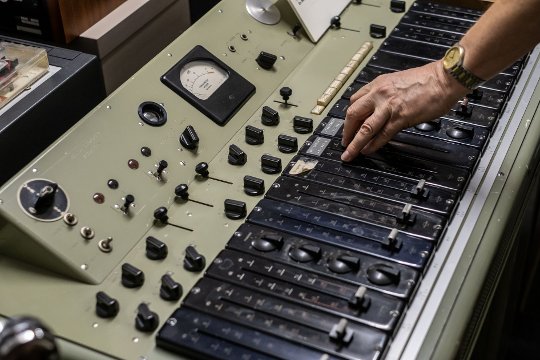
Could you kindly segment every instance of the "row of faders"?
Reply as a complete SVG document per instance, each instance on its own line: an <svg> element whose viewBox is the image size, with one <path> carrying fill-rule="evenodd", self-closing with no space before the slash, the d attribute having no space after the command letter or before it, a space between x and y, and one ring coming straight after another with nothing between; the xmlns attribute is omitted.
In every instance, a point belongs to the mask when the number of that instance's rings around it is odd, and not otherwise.
<svg viewBox="0 0 540 360"><path fill-rule="evenodd" d="M421 65L440 58L480 16L479 12L437 4L416 2L338 101L329 107L329 113L266 194L208 269L204 277L191 290L182 305L159 331L157 342L161 347L196 358L237 359L358 359L376 359L382 357L445 229L476 165L521 67L520 61L464 98L445 116L402 131L377 153L346 163L340 162L343 121L351 94L378 75Z"/></svg>

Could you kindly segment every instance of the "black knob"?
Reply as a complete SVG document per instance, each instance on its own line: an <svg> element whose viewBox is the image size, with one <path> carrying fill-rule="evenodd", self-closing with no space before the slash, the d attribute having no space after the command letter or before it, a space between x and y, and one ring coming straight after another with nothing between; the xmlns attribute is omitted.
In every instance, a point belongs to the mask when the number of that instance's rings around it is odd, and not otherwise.
<svg viewBox="0 0 540 360"><path fill-rule="evenodd" d="M200 162L200 163L196 165L195 169L196 173L200 175L205 178L209 176L209 169L208 171L209 165L205 162Z"/></svg>
<svg viewBox="0 0 540 360"><path fill-rule="evenodd" d="M320 247L313 245L305 244L298 247L295 247L290 250L289 255L292 259L298 262L304 263L313 261L315 262L319 260L321 256L322 252Z"/></svg>
<svg viewBox="0 0 540 360"><path fill-rule="evenodd" d="M232 165L244 165L247 161L247 154L237 146L233 144L229 146L228 162Z"/></svg>
<svg viewBox="0 0 540 360"><path fill-rule="evenodd" d="M267 106L263 106L262 110L261 121L263 125L270 126L275 126L279 124L280 118L279 113L275 110Z"/></svg>
<svg viewBox="0 0 540 360"><path fill-rule="evenodd" d="M108 296L105 292L99 291L101 292L96 293L96 306L95 310L97 315L102 318L110 318L114 317L118 314L119 310L119 304L117 300Z"/></svg>
<svg viewBox="0 0 540 360"><path fill-rule="evenodd" d="M469 139L473 137L474 135L474 128L470 126L463 125L459 125L454 127L447 130L447 135L452 138L459 139Z"/></svg>
<svg viewBox="0 0 540 360"><path fill-rule="evenodd" d="M254 126L250 125L246 126L246 142L250 145L258 145L264 143L264 131L261 129L257 128Z"/></svg>
<svg viewBox="0 0 540 360"><path fill-rule="evenodd" d="M268 154L264 154L261 158L261 168L264 173L271 174L276 174L281 172L282 170L282 166L281 159L270 155Z"/></svg>
<svg viewBox="0 0 540 360"><path fill-rule="evenodd" d="M167 224L168 222L168 218L167 214L168 212L167 208L163 207L158 207L154 212L154 219L163 224Z"/></svg>
<svg viewBox="0 0 540 360"><path fill-rule="evenodd" d="M168 248L166 244L152 236L148 236L146 239L146 257L151 260L161 260L166 258L168 254Z"/></svg>
<svg viewBox="0 0 540 360"><path fill-rule="evenodd" d="M159 323L159 316L154 312L150 310L147 304L141 303L138 307L135 322L135 326L137 330L145 332L152 332L158 327Z"/></svg>
<svg viewBox="0 0 540 360"><path fill-rule="evenodd" d="M203 270L206 264L205 257L197 251L194 247L190 245L190 246L186 247L185 253L184 264L184 268L189 271L194 272L199 272Z"/></svg>
<svg viewBox="0 0 540 360"><path fill-rule="evenodd" d="M275 63L277 59L277 56L273 54L262 51L261 51L256 59L257 64L262 68L267 70L272 68Z"/></svg>
<svg viewBox="0 0 540 360"><path fill-rule="evenodd" d="M360 264L360 259L357 257L346 255L340 255L330 260L328 264L328 268L333 272L339 274L343 274L359 270Z"/></svg>
<svg viewBox="0 0 540 360"><path fill-rule="evenodd" d="M179 139L182 146L187 149L191 150L195 149L198 145L199 141L199 138L194 128L190 125L186 127L186 128L181 134Z"/></svg>
<svg viewBox="0 0 540 360"><path fill-rule="evenodd" d="M280 95L285 103L286 105L289 99L292 94L292 89L288 87L282 87L280 90Z"/></svg>
<svg viewBox="0 0 540 360"><path fill-rule="evenodd" d="M415 128L421 131L426 132L436 131L440 129L440 121L441 120L437 119L435 120L434 120L422 123L416 125Z"/></svg>
<svg viewBox="0 0 540 360"><path fill-rule="evenodd" d="M375 24L370 24L370 36L374 38L382 38L386 37L386 26Z"/></svg>
<svg viewBox="0 0 540 360"><path fill-rule="evenodd" d="M400 275L400 271L392 266L384 264L376 264L369 267L367 271L367 276L369 281L374 284L383 286L386 285L395 284L399 282Z"/></svg>
<svg viewBox="0 0 540 360"><path fill-rule="evenodd" d="M181 184L175 187L175 194L176 196L182 198L180 199L186 200L190 197L189 196L188 190L189 188L187 184Z"/></svg>
<svg viewBox="0 0 540 360"><path fill-rule="evenodd" d="M407 3L403 0L391 0L390 4L390 8L392 12L399 13L405 12L406 4Z"/></svg>
<svg viewBox="0 0 540 360"><path fill-rule="evenodd" d="M265 186L264 181L265 180L254 177L247 175L244 178L244 191L247 195L254 196L262 195L265 191Z"/></svg>
<svg viewBox="0 0 540 360"><path fill-rule="evenodd" d="M53 206L56 193L59 185L55 183L51 183L43 187L38 193L37 193L33 208L35 209L36 214L42 214Z"/></svg>
<svg viewBox="0 0 540 360"><path fill-rule="evenodd" d="M299 116L295 116L293 119L293 128L296 133L302 134L311 133L313 130L313 119Z"/></svg>
<svg viewBox="0 0 540 360"><path fill-rule="evenodd" d="M341 27L341 23L340 20L341 20L340 16L334 16L333 18L332 16L330 23L332 28L340 29L339 28Z"/></svg>
<svg viewBox="0 0 540 360"><path fill-rule="evenodd" d="M252 247L259 251L263 252L267 252L279 249L283 246L283 237L279 235L275 234L268 234L258 238L254 239L251 243Z"/></svg>
<svg viewBox="0 0 540 360"><path fill-rule="evenodd" d="M143 271L128 263L124 263L122 266L122 270L121 281L122 285L128 288L135 288L140 287L144 284L145 276Z"/></svg>
<svg viewBox="0 0 540 360"><path fill-rule="evenodd" d="M51 360L59 359L58 349L53 335L48 328L37 319L29 317L16 317L8 320L0 328L0 358L7 360L24 360L28 359Z"/></svg>
<svg viewBox="0 0 540 360"><path fill-rule="evenodd" d="M289 135L280 134L278 137L278 150L283 153L293 153L297 151L298 149L298 141L296 137L288 136Z"/></svg>
<svg viewBox="0 0 540 360"><path fill-rule="evenodd" d="M168 166L168 162L165 160L160 160L158 164L158 169L157 167L156 174L159 176L161 176L163 172Z"/></svg>
<svg viewBox="0 0 540 360"><path fill-rule="evenodd" d="M241 201L230 199L226 199L224 202L224 209L226 217L233 220L236 220L244 218L247 214L247 210L246 203Z"/></svg>
<svg viewBox="0 0 540 360"><path fill-rule="evenodd" d="M173 280L171 276L166 274L161 277L160 297L167 301L176 301L180 299L182 295L183 291L181 284Z"/></svg>

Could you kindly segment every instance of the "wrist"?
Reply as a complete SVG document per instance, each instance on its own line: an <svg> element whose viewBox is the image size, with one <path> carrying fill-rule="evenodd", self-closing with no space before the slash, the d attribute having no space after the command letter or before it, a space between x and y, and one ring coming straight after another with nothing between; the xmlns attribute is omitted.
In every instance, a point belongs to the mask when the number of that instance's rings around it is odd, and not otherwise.
<svg viewBox="0 0 540 360"><path fill-rule="evenodd" d="M451 99L456 101L472 91L465 86L454 77L446 71L442 59L435 62L435 66L436 76L443 92L447 96Z"/></svg>

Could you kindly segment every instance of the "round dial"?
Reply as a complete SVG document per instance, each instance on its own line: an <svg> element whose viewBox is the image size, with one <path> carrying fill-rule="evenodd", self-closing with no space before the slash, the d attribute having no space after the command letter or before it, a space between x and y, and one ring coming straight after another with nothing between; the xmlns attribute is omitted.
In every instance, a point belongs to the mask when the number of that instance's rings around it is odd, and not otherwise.
<svg viewBox="0 0 540 360"><path fill-rule="evenodd" d="M458 46L454 46L447 51L443 59L443 64L444 68L448 69L452 68L460 63L463 51L463 48L462 48Z"/></svg>
<svg viewBox="0 0 540 360"><path fill-rule="evenodd" d="M204 100L208 99L229 77L229 73L210 60L194 60L184 65L180 71L180 81L183 87L199 99Z"/></svg>

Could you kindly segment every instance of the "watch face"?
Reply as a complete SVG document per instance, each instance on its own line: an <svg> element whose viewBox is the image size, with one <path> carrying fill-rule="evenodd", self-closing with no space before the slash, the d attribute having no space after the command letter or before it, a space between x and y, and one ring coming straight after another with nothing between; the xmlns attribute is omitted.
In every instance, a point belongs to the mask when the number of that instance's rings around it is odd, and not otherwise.
<svg viewBox="0 0 540 360"><path fill-rule="evenodd" d="M454 46L447 51L443 59L443 64L446 69L449 69L459 64L461 57L461 50L458 46Z"/></svg>
<svg viewBox="0 0 540 360"><path fill-rule="evenodd" d="M229 76L227 72L216 64L208 60L194 60L184 65L180 71L180 81L183 87L199 99L204 100L208 99L228 78Z"/></svg>

